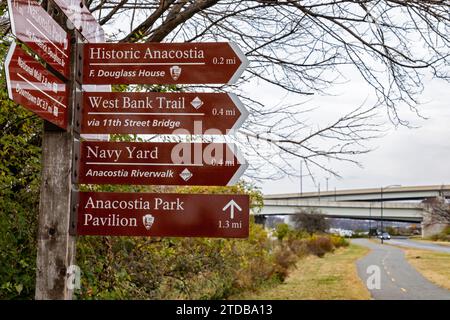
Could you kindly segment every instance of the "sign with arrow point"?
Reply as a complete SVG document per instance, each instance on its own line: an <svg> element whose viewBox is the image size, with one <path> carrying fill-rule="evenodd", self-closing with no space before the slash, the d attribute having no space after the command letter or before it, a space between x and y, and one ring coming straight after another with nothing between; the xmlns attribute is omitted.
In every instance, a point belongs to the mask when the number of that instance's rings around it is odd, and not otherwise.
<svg viewBox="0 0 450 320"><path fill-rule="evenodd" d="M83 113L81 133L118 134L193 134L222 135L239 128L248 116L248 112L234 93L181 93L177 92L171 93L149 92L142 93L130 92L83 92Z"/></svg>
<svg viewBox="0 0 450 320"><path fill-rule="evenodd" d="M146 185L192 185L219 186L232 185L236 183L247 167L247 163L234 144L218 143L177 143L143 142L114 142L82 141L79 176L79 183L86 184L123 184Z"/></svg>
<svg viewBox="0 0 450 320"><path fill-rule="evenodd" d="M239 48L234 43L220 42L213 42L209 43L116 43L84 44L83 84L227 84L235 83L248 65L248 60Z"/></svg>

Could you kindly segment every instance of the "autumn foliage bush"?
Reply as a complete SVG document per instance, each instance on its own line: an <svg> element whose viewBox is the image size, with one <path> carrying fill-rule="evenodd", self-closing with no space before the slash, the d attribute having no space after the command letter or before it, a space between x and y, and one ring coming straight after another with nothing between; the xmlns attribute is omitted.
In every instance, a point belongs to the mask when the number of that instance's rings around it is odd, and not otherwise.
<svg viewBox="0 0 450 320"><path fill-rule="evenodd" d="M270 252L270 245L267 234L260 225L251 223L249 239L238 240L189 238L139 239L134 238L90 237L82 238L78 246L78 262L82 271L81 289L77 293L78 298L83 299L222 299L241 291L255 289L266 281L276 280L278 276L277 259Z"/></svg>
<svg viewBox="0 0 450 320"><path fill-rule="evenodd" d="M337 248L348 245L346 240L336 236L324 235L311 235L290 229L282 239L271 239L263 227L251 222L249 239L240 240L185 238L137 239L136 238L88 237L82 239L78 246L78 261L83 272L81 289L77 293L78 298L85 299L223 299L241 292L257 289L267 283L282 282L288 275L291 269L302 257L311 254L321 257Z"/></svg>
<svg viewBox="0 0 450 320"><path fill-rule="evenodd" d="M308 249L311 253L319 257L323 257L326 253L334 251L334 247L330 236L323 236L319 235L319 236L314 235L312 236L311 236L307 243Z"/></svg>

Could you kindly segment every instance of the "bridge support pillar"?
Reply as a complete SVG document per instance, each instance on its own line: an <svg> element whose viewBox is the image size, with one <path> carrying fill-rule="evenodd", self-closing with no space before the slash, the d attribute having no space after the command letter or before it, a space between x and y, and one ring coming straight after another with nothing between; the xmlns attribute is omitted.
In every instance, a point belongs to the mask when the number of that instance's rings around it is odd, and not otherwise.
<svg viewBox="0 0 450 320"><path fill-rule="evenodd" d="M259 224L263 226L264 228L266 224L267 217L263 215L255 215L254 217L256 225L257 224Z"/></svg>
<svg viewBox="0 0 450 320"><path fill-rule="evenodd" d="M434 198L425 199L423 202L425 205L423 212L423 220L421 224L422 230L422 237L427 238L437 234L441 233L445 228L450 226L450 206L445 200L445 198L438 197Z"/></svg>

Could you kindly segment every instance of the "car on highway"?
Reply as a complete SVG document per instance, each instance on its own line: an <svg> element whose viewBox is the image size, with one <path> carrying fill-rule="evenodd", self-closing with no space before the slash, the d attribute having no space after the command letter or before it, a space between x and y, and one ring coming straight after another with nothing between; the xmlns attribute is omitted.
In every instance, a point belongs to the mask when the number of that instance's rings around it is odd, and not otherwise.
<svg viewBox="0 0 450 320"><path fill-rule="evenodd" d="M380 234L379 233L378 238L381 239L386 240L390 240L391 238L390 234L386 232L384 232Z"/></svg>

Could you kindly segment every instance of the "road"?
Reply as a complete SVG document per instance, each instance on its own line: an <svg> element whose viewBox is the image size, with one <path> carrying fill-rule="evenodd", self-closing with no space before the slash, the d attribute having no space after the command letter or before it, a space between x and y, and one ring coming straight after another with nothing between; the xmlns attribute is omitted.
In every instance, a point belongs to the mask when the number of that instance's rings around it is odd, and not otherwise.
<svg viewBox="0 0 450 320"><path fill-rule="evenodd" d="M440 252L449 253L450 255L450 246L446 246L432 243L422 242L406 239L401 239L393 238L393 239L385 241L386 244L390 244L400 246L415 248L420 249L430 250Z"/></svg>
<svg viewBox="0 0 450 320"><path fill-rule="evenodd" d="M404 256L404 251L397 247L374 243L366 239L355 239L351 242L370 248L371 252L366 256L357 261L358 274L366 285L369 277L373 278L373 271L370 273L367 272L369 266L375 266L374 269L379 268L380 280L380 284L379 288L369 289L373 298L377 300L450 300L450 291L440 287L432 283L426 279L408 263Z"/></svg>

